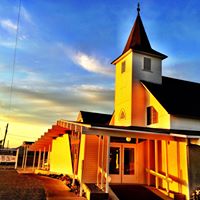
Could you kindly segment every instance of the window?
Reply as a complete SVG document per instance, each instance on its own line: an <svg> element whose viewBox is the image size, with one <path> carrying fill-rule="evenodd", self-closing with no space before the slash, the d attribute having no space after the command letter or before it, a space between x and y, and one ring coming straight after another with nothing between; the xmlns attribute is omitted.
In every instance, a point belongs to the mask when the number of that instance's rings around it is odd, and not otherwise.
<svg viewBox="0 0 200 200"><path fill-rule="evenodd" d="M147 125L154 124L158 122L158 113L153 106L149 106L148 108L147 106Z"/></svg>
<svg viewBox="0 0 200 200"><path fill-rule="evenodd" d="M121 64L121 73L124 73L126 69L126 61L123 61Z"/></svg>
<svg viewBox="0 0 200 200"><path fill-rule="evenodd" d="M144 64L143 69L146 71L151 71L151 59L146 57L144 57Z"/></svg>

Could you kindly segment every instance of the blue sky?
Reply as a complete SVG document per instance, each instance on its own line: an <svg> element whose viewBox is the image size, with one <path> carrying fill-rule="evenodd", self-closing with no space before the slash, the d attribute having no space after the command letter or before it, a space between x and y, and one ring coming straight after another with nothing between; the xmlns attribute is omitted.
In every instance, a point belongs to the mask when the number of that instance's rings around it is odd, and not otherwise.
<svg viewBox="0 0 200 200"><path fill-rule="evenodd" d="M104 1L97 0L93 1L89 0L82 1L62 0L57 1L53 0L22 0L16 61L13 83L13 89L11 105L9 110L10 94L10 88L12 77L14 51L19 0L1 0L0 9L0 111L0 138L3 138L6 122L10 123L8 134L9 146L17 146L26 140L35 140L39 137L59 119L75 120L79 110L83 110L112 113L114 100L114 67L110 63L121 54L137 14L137 1L126 0ZM196 0L159 1L153 0L141 1L141 16L152 47L169 56L163 63L163 75L193 81L200 83L200 2Z"/></svg>

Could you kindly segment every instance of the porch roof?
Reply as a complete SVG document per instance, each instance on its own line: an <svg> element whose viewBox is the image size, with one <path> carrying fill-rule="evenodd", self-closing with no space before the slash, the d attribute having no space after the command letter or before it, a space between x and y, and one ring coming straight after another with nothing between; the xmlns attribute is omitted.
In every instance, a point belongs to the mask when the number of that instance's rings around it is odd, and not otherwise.
<svg viewBox="0 0 200 200"><path fill-rule="evenodd" d="M59 120L56 125L53 125L51 129L50 129L34 143L30 146L29 150L31 151L35 151L42 150L48 151L52 144L52 140L58 137L68 133L71 131L77 131L83 133L81 134L102 135L107 135L115 137L128 137L145 139L160 140L166 140L191 139L200 139L200 131L191 130L171 129L153 128L149 127L131 126L117 126L107 125L91 124L87 124L80 122L75 121Z"/></svg>
<svg viewBox="0 0 200 200"><path fill-rule="evenodd" d="M29 150L32 151L37 151L41 150L44 151L48 151L50 147L51 149L52 144L52 140L67 133L68 130L69 132L69 129L68 128L56 125L52 125L52 128L51 129L47 129L49 130L43 134L45 135L43 135L36 141L31 145L30 144Z"/></svg>

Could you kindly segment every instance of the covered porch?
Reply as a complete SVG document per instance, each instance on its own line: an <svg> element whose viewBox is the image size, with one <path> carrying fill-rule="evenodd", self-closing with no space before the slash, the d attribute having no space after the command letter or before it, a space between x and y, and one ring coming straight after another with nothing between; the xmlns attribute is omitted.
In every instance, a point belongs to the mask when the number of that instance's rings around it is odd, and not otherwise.
<svg viewBox="0 0 200 200"><path fill-rule="evenodd" d="M52 126L55 130L50 130L40 139L30 147L30 151L39 152L38 164L32 168L47 170L49 173L54 172L52 166L61 162L62 168L58 169L58 173L64 173L69 172L71 176L79 181L80 185L80 196L85 189L85 184L90 183L96 184L105 193L109 193L109 186L113 184L140 184L148 186L152 186L169 196L175 193L181 193L188 196L188 182L187 155L187 144L188 138L178 135L176 131L172 132L171 130L140 127L127 127L105 126L92 125L64 120L59 120L57 124ZM52 149L56 147L54 144L56 140L63 141L63 146L67 146L65 153L56 160L54 158L57 156L52 156L52 152L56 152L63 149Z"/></svg>
<svg viewBox="0 0 200 200"><path fill-rule="evenodd" d="M165 194L169 196L173 193L188 193L187 176L187 139L176 136L163 129L157 129L138 127L114 127L111 126L107 127L92 127L89 129L85 130L86 137L89 141L95 135L98 142L98 148L96 149L97 161L97 175L95 183L103 190L108 193L109 189L109 184L117 183L120 184L142 184L155 187L155 188L160 190ZM90 148L89 143L88 143L86 148ZM86 162L87 158L83 161ZM87 151L88 155L90 151Z"/></svg>

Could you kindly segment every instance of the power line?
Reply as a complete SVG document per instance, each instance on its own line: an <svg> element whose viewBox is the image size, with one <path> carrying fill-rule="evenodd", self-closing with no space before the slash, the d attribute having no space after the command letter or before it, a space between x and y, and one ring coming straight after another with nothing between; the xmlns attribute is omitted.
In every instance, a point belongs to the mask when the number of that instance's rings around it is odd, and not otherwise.
<svg viewBox="0 0 200 200"><path fill-rule="evenodd" d="M19 26L21 11L21 0L19 0L18 12L17 21L16 37L15 39L14 54L13 59L12 72L12 76L10 90L10 94L9 105L8 109L11 110L12 104L13 87L14 79L15 70L16 60L17 50L18 40L19 30Z"/></svg>
<svg viewBox="0 0 200 200"><path fill-rule="evenodd" d="M12 75L10 89L10 96L9 100L8 111L10 111L8 115L10 114L11 112L12 100L13 90L14 76L15 72L16 58L17 46L18 42L19 28L20 17L21 11L21 0L19 0L18 14L17 19L17 26L16 31L15 44L14 49L13 60L12 71ZM3 142L3 149L4 147L4 146L8 130L8 127L9 123L7 123L4 137ZM8 120L9 120L9 116L8 116Z"/></svg>

